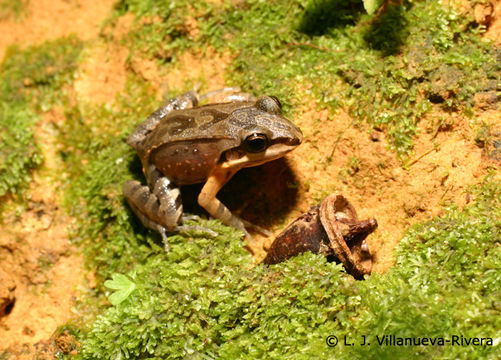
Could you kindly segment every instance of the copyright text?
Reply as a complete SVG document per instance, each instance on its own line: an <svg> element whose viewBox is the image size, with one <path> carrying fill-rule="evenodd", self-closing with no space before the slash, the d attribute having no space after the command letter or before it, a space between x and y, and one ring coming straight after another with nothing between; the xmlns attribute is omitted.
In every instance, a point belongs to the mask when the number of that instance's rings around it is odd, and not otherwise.
<svg viewBox="0 0 501 360"><path fill-rule="evenodd" d="M362 335L358 337L351 338L345 335L339 338L333 334L326 337L326 344L330 347L335 347L340 343L345 346L353 346L357 345L366 346L393 346L397 347L404 346L484 346L493 346L494 344L493 338L487 337L467 337L460 335L453 335L449 337L401 337L394 335L372 335L370 336Z"/></svg>

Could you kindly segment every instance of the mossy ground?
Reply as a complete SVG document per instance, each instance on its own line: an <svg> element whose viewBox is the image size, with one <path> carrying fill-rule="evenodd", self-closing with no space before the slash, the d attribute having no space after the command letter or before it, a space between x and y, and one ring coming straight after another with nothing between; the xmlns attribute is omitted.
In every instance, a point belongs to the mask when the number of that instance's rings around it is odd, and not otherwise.
<svg viewBox="0 0 501 360"><path fill-rule="evenodd" d="M16 163L0 174L0 187L4 182L5 192L15 193L29 182L29 175L40 163L35 126L40 117L56 108L66 120L57 126L58 155L64 167L58 175L68 179L63 182L65 211L77 220L70 238L84 250L86 265L96 276L95 283L82 298L74 324L66 328L82 343L78 351L82 358L315 358L423 358L495 358L499 347L395 347L375 346L377 334L410 337L438 336L499 337L499 255L501 193L496 171L467 193L475 201L463 209L453 203L437 218L409 230L396 251L395 266L383 274L376 274L362 282L354 282L338 266L310 253L271 268L253 265L253 259L242 247L241 234L213 220L197 220L221 234L214 240L199 234L183 234L170 237L172 252L164 254L158 235L145 229L126 206L120 189L125 180L133 178L143 181L140 162L124 141L132 129L156 107L163 96L171 96L201 83L206 91L213 80L197 70L186 69L182 85L162 84L158 81L176 70L190 52L227 60L226 85L240 85L247 92L273 94L281 98L288 116L300 119L300 108L310 101L328 116L313 122L324 131L337 125L333 115L345 110L352 120L347 126L361 133L380 132L391 151L383 154L374 170L384 173L392 153L403 168L413 166L414 146L428 133L435 139L456 125L448 119L460 116L468 118L479 144L488 149L497 139L497 125L477 122L478 94L486 95L496 110L499 93L499 48L481 38L482 29L469 14L463 16L432 1L405 2L402 7L391 7L376 20L365 13L361 1L275 1L272 6L260 1L232 2L165 2L121 0L102 27L101 39L87 42L71 37L24 49L12 47L3 58L0 101L6 103L1 123L3 134L22 134L17 141L3 145ZM97 42L117 55L125 48L123 86L109 102L95 103L90 92L83 98L71 85L79 62L87 61ZM341 131L320 164L330 184L314 189L313 199L331 191L332 182L348 182L351 190L365 195L365 158L350 153L336 177L328 174L338 142L344 135ZM365 334L373 346L327 347L324 340L330 334L357 340ZM117 290L112 307L104 299L112 293L102 284L114 276ZM287 179L288 195L306 191L293 176ZM228 191L248 187L250 180L267 174L252 173ZM309 146L321 149L322 131L308 139ZM410 205L405 213L419 212L423 204ZM437 181L446 182L449 175L441 174Z"/></svg>
<svg viewBox="0 0 501 360"><path fill-rule="evenodd" d="M250 267L253 260L238 244L239 235L221 227L215 227L222 235L217 241L202 239L175 241L170 254L155 254L128 273L129 281L121 284L123 290L134 288L96 320L83 343L83 359L129 358L236 358L243 359L268 358L273 359L352 358L495 358L499 351L498 346L415 346L377 346L377 336L421 337L442 337L450 339L454 336L496 338L500 325L498 300L501 293L499 277L501 222L501 201L500 182L487 179L480 188L475 189L476 203L461 211L456 208L449 208L445 216L411 229L402 241L396 255L396 266L383 275L374 275L363 281L355 281L344 273L341 266L326 262L325 258L308 253L279 265ZM325 346L325 339L330 334L357 344L353 347L342 344L336 348ZM363 334L373 346L361 346Z"/></svg>
<svg viewBox="0 0 501 360"><path fill-rule="evenodd" d="M80 42L75 38L67 38L25 50L20 49L14 46L7 51L0 67L1 78L0 89L0 125L0 153L1 157L0 168L0 198L17 193L30 179L30 171L40 165L42 161L36 138L33 132L41 113L55 106L61 105L67 98L65 85L70 83L76 67L76 60L81 48Z"/></svg>

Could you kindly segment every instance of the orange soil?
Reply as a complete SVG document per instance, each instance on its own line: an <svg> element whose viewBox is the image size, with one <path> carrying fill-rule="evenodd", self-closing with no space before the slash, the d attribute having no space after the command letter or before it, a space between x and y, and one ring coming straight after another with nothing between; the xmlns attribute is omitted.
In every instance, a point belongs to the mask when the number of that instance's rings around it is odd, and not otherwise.
<svg viewBox="0 0 501 360"><path fill-rule="evenodd" d="M65 0L38 0L34 1L29 1L28 8L25 14L19 20L8 18L0 22L0 59L3 58L6 49L9 45L16 44L21 46L25 46L39 43L48 40L55 39L72 34L76 34L80 38L84 40L92 39L97 37L100 30L100 26L104 19L109 16L114 0L93 1L73 0L69 1Z"/></svg>

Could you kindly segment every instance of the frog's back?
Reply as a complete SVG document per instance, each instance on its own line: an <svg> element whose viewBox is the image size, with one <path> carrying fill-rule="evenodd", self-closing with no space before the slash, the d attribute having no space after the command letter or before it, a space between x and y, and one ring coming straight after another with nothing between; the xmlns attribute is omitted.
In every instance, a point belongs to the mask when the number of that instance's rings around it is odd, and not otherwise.
<svg viewBox="0 0 501 360"><path fill-rule="evenodd" d="M172 181L179 185L191 184L205 181L211 170L219 160L223 152L235 145L235 140L228 128L224 123L235 110L249 105L248 104L238 103L224 103L222 104L214 104L188 109L174 111L166 115L142 142L141 147L144 151L144 157L149 163L153 163L158 169Z"/></svg>
<svg viewBox="0 0 501 360"><path fill-rule="evenodd" d="M143 145L144 149L150 149L155 148L163 144L178 141L222 138L227 136L227 127L218 125L227 120L233 111L251 104L241 102L239 103L233 103L211 104L193 108L174 111L166 115L144 140Z"/></svg>

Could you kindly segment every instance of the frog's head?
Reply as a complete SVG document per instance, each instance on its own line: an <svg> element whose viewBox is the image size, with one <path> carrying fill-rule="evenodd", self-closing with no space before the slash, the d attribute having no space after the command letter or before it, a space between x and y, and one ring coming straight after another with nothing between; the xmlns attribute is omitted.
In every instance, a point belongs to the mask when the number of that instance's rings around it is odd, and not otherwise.
<svg viewBox="0 0 501 360"><path fill-rule="evenodd" d="M240 146L229 151L224 155L227 161L235 163L242 167L247 167L256 166L281 157L295 148L301 143L303 135L300 129L288 119L282 116L282 106L279 100L273 96L260 96L252 107L238 110L243 116L233 113L234 117L240 128L239 132L240 142Z"/></svg>

